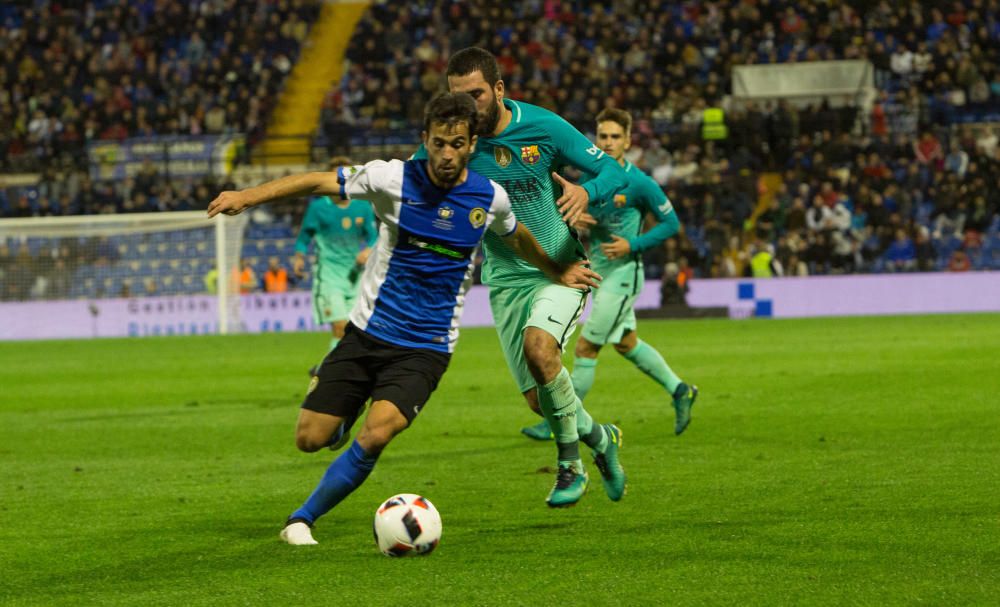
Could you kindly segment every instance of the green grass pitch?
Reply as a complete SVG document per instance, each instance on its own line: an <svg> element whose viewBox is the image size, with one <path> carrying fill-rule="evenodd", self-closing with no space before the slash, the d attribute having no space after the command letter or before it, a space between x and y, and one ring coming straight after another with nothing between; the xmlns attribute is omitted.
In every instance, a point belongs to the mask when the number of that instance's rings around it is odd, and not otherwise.
<svg viewBox="0 0 1000 607"><path fill-rule="evenodd" d="M310 492L334 455L297 453L292 430L309 368L327 341L322 334L192 337L0 344L0 605L557 605L995 604L1000 598L1000 315L972 315L812 320L641 322L640 335L660 350L680 375L702 388L692 425L680 439L672 436L673 412L660 389L611 350L603 352L587 407L597 420L614 420L624 429L623 463L629 475L629 492L619 504L607 501L593 466L591 490L576 508L552 511L543 502L554 478L554 446L525 440L517 429L535 421L512 384L492 330L466 330L449 372L416 424L388 448L367 483L321 521L315 531L319 547L290 547L277 540L282 521ZM441 511L445 529L440 547L428 558L390 559L377 552L370 533L374 508L397 492L420 492Z"/></svg>

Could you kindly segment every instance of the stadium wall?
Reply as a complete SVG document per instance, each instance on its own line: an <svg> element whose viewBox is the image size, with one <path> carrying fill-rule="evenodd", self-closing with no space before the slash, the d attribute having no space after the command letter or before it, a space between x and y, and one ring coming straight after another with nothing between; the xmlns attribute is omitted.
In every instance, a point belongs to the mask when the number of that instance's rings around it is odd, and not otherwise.
<svg viewBox="0 0 1000 607"><path fill-rule="evenodd" d="M1000 312L1000 272L952 274L858 275L770 279L734 279L692 280L687 302L693 307L727 307L731 318L767 317L778 318L972 312ZM218 332L217 299L213 295L118 299L0 303L0 339L6 340L214 334ZM312 320L311 294L304 291L279 294L259 294L240 297L244 330L251 333L319 330ZM486 287L476 285L467 295L463 326L492 326ZM659 281L650 280L635 307L645 309L659 307Z"/></svg>

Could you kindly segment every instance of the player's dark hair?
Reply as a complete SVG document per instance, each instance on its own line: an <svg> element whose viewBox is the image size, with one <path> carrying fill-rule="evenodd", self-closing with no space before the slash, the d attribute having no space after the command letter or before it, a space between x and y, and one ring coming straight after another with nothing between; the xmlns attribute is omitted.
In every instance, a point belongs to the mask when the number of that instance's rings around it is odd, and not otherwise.
<svg viewBox="0 0 1000 607"><path fill-rule="evenodd" d="M485 81L492 87L501 79L499 66L494 55L487 50L477 47L468 47L452 55L449 60L445 76L465 76L477 71L481 72Z"/></svg>
<svg viewBox="0 0 1000 607"><path fill-rule="evenodd" d="M608 121L618 123L627 133L631 131L632 123L632 118L629 112L620 109L612 108L606 108L597 115L596 120L597 124Z"/></svg>
<svg viewBox="0 0 1000 607"><path fill-rule="evenodd" d="M474 101L471 96L465 93L452 93L444 92L435 97L426 105L424 117L424 131L429 132L432 124L445 124L450 127L461 122L467 123L470 137L476 133L478 122L478 115Z"/></svg>

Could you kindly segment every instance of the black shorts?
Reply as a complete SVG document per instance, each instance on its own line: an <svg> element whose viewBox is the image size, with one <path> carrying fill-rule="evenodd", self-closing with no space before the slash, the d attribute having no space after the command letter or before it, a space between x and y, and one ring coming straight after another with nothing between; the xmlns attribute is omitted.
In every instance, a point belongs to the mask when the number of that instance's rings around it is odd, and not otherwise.
<svg viewBox="0 0 1000 607"><path fill-rule="evenodd" d="M349 323L342 339L323 361L301 407L309 410L344 417L355 417L370 397L374 401L385 400L394 404L411 423L437 386L450 361L450 354L427 349L412 348L394 345L372 337Z"/></svg>

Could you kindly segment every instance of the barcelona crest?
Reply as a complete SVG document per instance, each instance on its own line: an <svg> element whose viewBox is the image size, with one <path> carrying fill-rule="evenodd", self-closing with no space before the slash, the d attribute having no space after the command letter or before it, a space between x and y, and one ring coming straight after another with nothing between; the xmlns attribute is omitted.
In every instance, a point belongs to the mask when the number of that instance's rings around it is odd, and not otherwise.
<svg viewBox="0 0 1000 607"><path fill-rule="evenodd" d="M521 146L521 160L527 164L534 164L538 162L540 158L540 153L537 145Z"/></svg>
<svg viewBox="0 0 1000 607"><path fill-rule="evenodd" d="M614 204L616 208L621 208L625 206L627 202L626 194L616 194L614 197Z"/></svg>

